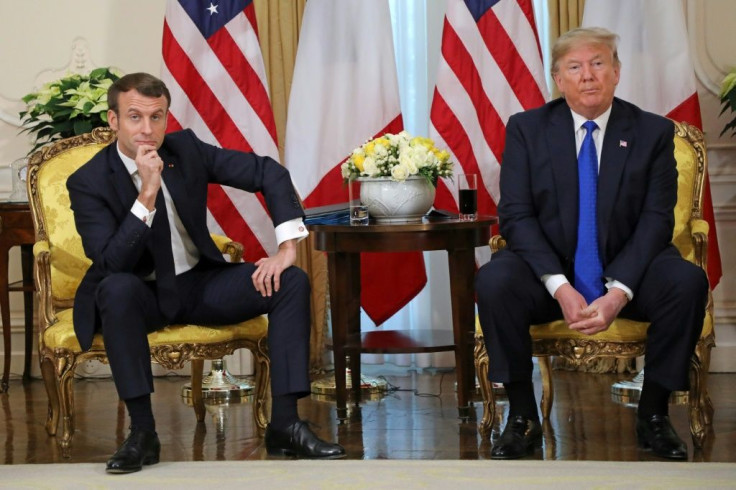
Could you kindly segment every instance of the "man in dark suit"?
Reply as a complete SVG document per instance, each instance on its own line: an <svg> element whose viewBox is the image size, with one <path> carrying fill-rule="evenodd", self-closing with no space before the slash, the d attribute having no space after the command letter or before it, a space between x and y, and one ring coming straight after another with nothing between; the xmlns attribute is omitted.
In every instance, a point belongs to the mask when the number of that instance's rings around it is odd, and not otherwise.
<svg viewBox="0 0 736 490"><path fill-rule="evenodd" d="M266 313L269 318L268 342L271 365L272 415L265 437L267 453L314 458L337 458L346 455L341 446L320 440L297 415L297 399L310 393L308 366L310 323L310 290L307 275L295 266L297 242L308 234L302 220L304 214L287 170L270 158L219 148L201 142L189 129L165 135L170 96L165 84L151 75L139 73L123 76L108 91L108 121L118 140L101 151L67 180L76 225L91 265L77 291L74 308L74 330L83 349L89 349L94 333L101 330L118 395L125 401L132 423L129 437L107 463L107 472L127 473L158 462L160 447L151 406L153 383L147 334L174 322L216 325L240 322ZM278 253L253 263L227 264L211 238L206 223L207 183L217 183L253 192L262 192L275 227Z"/></svg>
<svg viewBox="0 0 736 490"><path fill-rule="evenodd" d="M617 316L650 322L645 353L646 374L637 414L636 428L639 445L664 458L687 459L687 448L671 426L667 413L670 391L687 389L689 361L702 328L709 283L703 270L682 258L671 242L677 193L677 171L674 156L674 128L672 122L614 97L620 69L616 46L617 36L602 28L572 30L559 38L552 51L552 74L562 97L539 108L514 115L509 119L500 179L499 228L508 245L479 270L476 283L480 321L489 355L491 381L504 383L510 404L507 425L491 451L494 459L519 458L532 452L542 438L533 389L529 325L564 318L570 329L589 335L606 330Z"/></svg>

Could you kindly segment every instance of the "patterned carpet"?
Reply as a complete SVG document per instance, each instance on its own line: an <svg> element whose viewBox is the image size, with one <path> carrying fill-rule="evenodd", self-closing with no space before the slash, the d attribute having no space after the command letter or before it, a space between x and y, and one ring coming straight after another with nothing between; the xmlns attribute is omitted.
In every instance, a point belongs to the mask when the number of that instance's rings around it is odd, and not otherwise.
<svg viewBox="0 0 736 490"><path fill-rule="evenodd" d="M106 475L102 464L49 464L0 466L0 488L25 489L118 489L215 488L219 490L231 488L270 489L278 488L301 489L342 489L485 488L542 488L546 489L615 488L637 489L642 488L734 488L736 484L736 463L612 462L543 461L482 461L412 460L270 461L185 462L161 463L137 473L126 475Z"/></svg>

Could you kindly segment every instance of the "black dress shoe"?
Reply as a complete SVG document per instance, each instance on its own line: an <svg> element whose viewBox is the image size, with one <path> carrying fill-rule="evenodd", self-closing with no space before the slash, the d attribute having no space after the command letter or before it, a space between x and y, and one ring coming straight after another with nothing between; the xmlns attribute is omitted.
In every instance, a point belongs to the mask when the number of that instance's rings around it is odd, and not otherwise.
<svg viewBox="0 0 736 490"><path fill-rule="evenodd" d="M648 450L651 449L656 456L670 459L686 460L688 456L686 444L679 438L671 424L668 415L652 415L644 418L637 417L636 427L637 439L640 447Z"/></svg>
<svg viewBox="0 0 736 490"><path fill-rule="evenodd" d="M287 456L320 459L337 459L346 457L345 449L338 444L326 442L320 439L310 429L307 422L300 420L282 430L273 429L270 423L267 427L265 435L265 445L269 455Z"/></svg>
<svg viewBox="0 0 736 490"><path fill-rule="evenodd" d="M107 461L106 470L109 473L128 473L140 471L143 465L152 465L159 462L160 448L160 442L155 431L132 428L129 436L111 458Z"/></svg>
<svg viewBox="0 0 736 490"><path fill-rule="evenodd" d="M542 429L540 423L536 420L527 419L520 415L510 417L503 432L492 448L491 455L491 459L517 459L532 453L536 447L541 445L542 439Z"/></svg>

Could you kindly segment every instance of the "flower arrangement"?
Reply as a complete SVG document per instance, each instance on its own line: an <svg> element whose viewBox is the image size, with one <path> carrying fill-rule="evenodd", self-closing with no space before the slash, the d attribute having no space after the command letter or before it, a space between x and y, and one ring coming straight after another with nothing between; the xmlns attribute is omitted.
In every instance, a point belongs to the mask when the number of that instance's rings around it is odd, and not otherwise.
<svg viewBox="0 0 736 490"><path fill-rule="evenodd" d="M721 86L720 99L723 107L719 115L722 115L728 108L732 114L736 112L736 68L733 68L726 76L722 82ZM720 134L721 136L730 129L732 136L736 135L736 115L734 115L730 122L727 123Z"/></svg>
<svg viewBox="0 0 736 490"><path fill-rule="evenodd" d="M341 174L345 181L361 177L390 177L393 181L401 182L412 176L423 176L435 187L439 177L451 177L453 169L453 163L448 152L435 147L434 143L431 139L422 137L413 137L405 131L395 134L386 134L367 142L354 150L346 161L341 165Z"/></svg>
<svg viewBox="0 0 736 490"><path fill-rule="evenodd" d="M34 137L32 152L46 144L64 138L89 132L94 128L107 125L107 91L114 81L120 78L120 74L112 69L103 67L93 70L88 75L72 74L46 84L37 92L29 93L21 99L27 104L27 109L19 113L24 128L21 132L31 133Z"/></svg>

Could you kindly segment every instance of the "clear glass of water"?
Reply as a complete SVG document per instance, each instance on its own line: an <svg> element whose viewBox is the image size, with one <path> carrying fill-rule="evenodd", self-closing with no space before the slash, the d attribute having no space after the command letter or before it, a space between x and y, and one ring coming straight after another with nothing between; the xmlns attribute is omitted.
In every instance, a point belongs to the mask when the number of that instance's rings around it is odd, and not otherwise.
<svg viewBox="0 0 736 490"><path fill-rule="evenodd" d="M360 200L360 187L361 181L354 179L349 181L348 185L349 195L349 208L350 224L358 226L368 225L369 221L369 214L367 206Z"/></svg>

